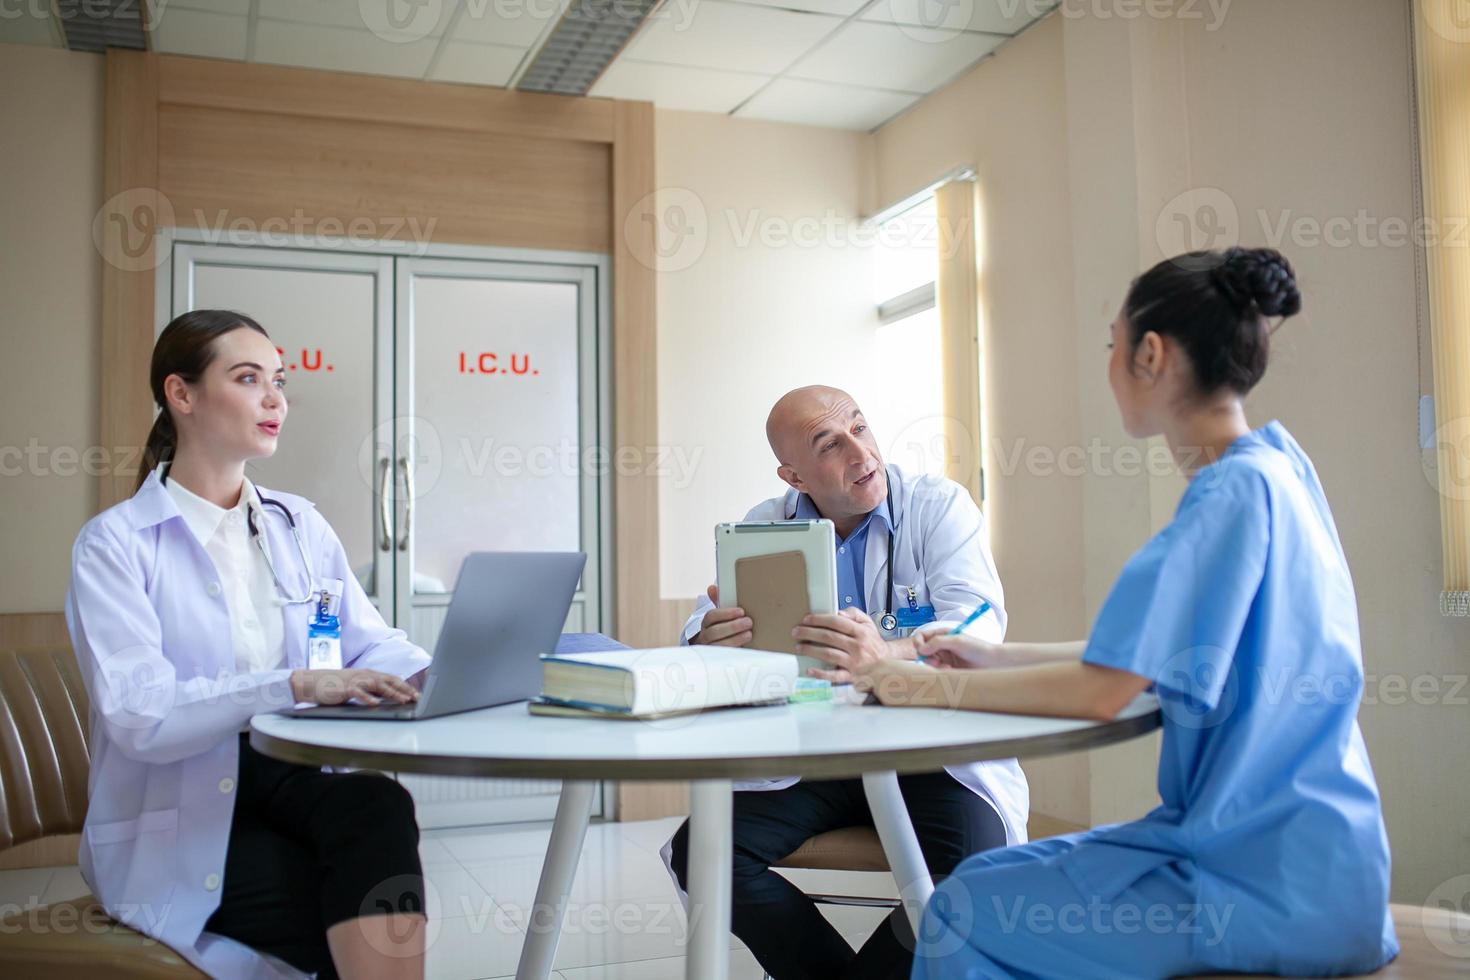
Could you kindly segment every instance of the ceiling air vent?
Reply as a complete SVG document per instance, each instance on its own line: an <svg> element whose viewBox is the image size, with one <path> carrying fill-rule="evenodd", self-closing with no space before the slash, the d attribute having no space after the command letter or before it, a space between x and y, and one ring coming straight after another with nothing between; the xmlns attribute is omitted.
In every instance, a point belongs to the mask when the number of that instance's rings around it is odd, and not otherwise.
<svg viewBox="0 0 1470 980"><path fill-rule="evenodd" d="M585 95L657 5L660 0L573 0L515 86L520 90L570 95Z"/></svg>
<svg viewBox="0 0 1470 980"><path fill-rule="evenodd" d="M146 50L148 46L144 25L147 12L148 0L56 0L56 14L63 28L67 46L70 50L101 53L108 47L141 50Z"/></svg>

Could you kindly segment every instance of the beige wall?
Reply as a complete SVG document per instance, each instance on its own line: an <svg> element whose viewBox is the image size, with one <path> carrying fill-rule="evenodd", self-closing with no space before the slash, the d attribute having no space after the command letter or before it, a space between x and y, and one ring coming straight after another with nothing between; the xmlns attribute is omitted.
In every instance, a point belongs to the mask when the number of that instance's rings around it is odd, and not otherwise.
<svg viewBox="0 0 1470 980"><path fill-rule="evenodd" d="M1045 254L996 275L994 246L985 287L992 431L1126 447L1104 378L1103 333L1135 272L1180 248L1172 216L1201 204L1225 206L1225 234L1196 244L1270 244L1283 219L1413 218L1411 80L1405 4L1396 0L1235 0L1217 30L1180 18L1128 21L1053 16L993 58L876 135L877 201L893 200L957 163L976 162L987 199L1005 187L1006 206L987 208L986 240ZM1331 500L1357 586L1369 690L1360 717L1381 787L1395 858L1394 897L1421 902L1439 883L1470 866L1470 843L1463 830L1470 789L1463 777L1466 736L1464 703L1401 703L1393 676L1450 692L1465 674L1470 624L1439 616L1438 506L1416 448L1415 401L1425 387L1415 317L1414 253L1369 231L1337 246L1313 240L1308 224L1279 244L1296 264L1306 312L1278 335L1271 371L1248 405L1255 424L1280 417L1314 458ZM1177 477L1120 477L1093 470L1081 477L999 478L991 515L1017 637L1064 636L1093 616L1124 559L1169 515L1180 489ZM1138 743L1038 766L1030 763L1038 809L1093 823L1134 816L1151 802L1156 743ZM1041 405L1025 392L1038 366L1061 365L1076 387ZM1048 623L1059 592L1045 577L1049 565L1065 584L1068 608ZM1027 504L1045 494L1046 506L1024 509L1010 501L1025 480ZM1170 202L1190 189L1197 195L1186 208ZM1045 326L1026 317L1045 310Z"/></svg>
<svg viewBox="0 0 1470 980"><path fill-rule="evenodd" d="M0 264L0 328L6 347L0 363L0 537L8 559L0 564L0 613L60 610L68 580L70 543L97 505L97 481L83 472L84 461L95 467L99 457L82 455L97 442L98 326L100 319L100 259L91 239L93 218L102 203L102 120L103 60L97 56L30 46L0 44L0 227L5 234L4 262Z"/></svg>
<svg viewBox="0 0 1470 980"><path fill-rule="evenodd" d="M1072 294L1071 220L1068 197L1066 104L1059 18L1040 23L989 61L877 133L874 152L878 200L886 204L924 186L955 165L974 165L980 205L983 395L987 416L987 502L993 550L1006 592L1010 637L1035 640L1081 635L1087 623L1082 599L1083 563L1079 544L1084 531L1080 480L1052 475L1045 454L1081 443ZM1085 824L1089 814L1085 762L1071 758L1028 762L1035 810Z"/></svg>
<svg viewBox="0 0 1470 980"><path fill-rule="evenodd" d="M863 134L676 111L657 113L657 159L663 267L659 283L659 428L661 441L692 464L690 479L665 478L661 485L661 588L666 599L696 597L714 579L713 525L741 518L754 503L785 490L764 437L764 418L777 397L794 386L823 381L848 388L861 403L885 381L874 354L876 303L871 282L872 250L856 226L864 177Z"/></svg>

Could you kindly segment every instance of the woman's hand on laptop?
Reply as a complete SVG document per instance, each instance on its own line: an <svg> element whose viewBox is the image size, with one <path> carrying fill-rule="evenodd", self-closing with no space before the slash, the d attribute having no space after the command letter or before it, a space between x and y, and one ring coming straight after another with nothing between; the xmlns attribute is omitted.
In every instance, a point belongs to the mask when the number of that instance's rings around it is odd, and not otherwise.
<svg viewBox="0 0 1470 980"><path fill-rule="evenodd" d="M292 693L297 702L310 702L321 705L338 705L354 699L364 704L375 705L385 700L397 703L409 703L418 700L419 693L409 682L392 674L368 669L341 669L337 670L294 670L290 678Z"/></svg>

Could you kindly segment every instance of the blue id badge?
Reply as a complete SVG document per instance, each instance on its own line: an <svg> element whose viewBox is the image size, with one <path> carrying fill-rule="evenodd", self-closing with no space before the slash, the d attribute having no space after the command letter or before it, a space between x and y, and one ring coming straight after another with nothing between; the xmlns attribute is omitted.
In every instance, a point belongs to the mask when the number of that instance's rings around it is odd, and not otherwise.
<svg viewBox="0 0 1470 980"><path fill-rule="evenodd" d="M936 621L935 609L931 604L896 610L897 627L900 632L906 635L907 633Z"/></svg>

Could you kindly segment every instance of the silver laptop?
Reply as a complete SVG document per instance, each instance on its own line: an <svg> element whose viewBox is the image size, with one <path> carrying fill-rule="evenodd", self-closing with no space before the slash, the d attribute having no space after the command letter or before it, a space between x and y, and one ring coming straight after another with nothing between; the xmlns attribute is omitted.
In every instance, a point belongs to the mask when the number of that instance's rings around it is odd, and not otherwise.
<svg viewBox="0 0 1470 980"><path fill-rule="evenodd" d="M432 660L421 678L421 697L414 704L342 705L299 707L283 713L302 718L403 719L428 718L534 698L540 693L542 674L539 654L555 652L586 558L584 553L537 553L481 552L468 554L462 565Z"/></svg>

